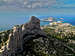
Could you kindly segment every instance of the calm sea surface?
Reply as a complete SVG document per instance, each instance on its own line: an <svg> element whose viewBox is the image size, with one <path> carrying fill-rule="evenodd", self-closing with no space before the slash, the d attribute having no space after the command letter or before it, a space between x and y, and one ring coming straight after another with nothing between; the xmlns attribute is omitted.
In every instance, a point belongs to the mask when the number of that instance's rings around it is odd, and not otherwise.
<svg viewBox="0 0 75 56"><path fill-rule="evenodd" d="M20 13L12 13L8 12L10 13L4 13L6 12L2 13L4 12L0 12L0 31L6 30L10 29L15 25L23 24L29 21L30 16L27 15L23 13L24 14ZM63 21L67 23L69 23L73 25L75 25L75 17L71 16L62 16L63 19L64 17ZM39 18L40 19L45 19L50 17L50 15L46 16L48 15L44 16L46 15L42 16L44 15L38 15L40 16L33 15ZM41 25L46 25L50 23L48 22L41 22L40 26ZM56 18L61 18L61 16L52 16Z"/></svg>

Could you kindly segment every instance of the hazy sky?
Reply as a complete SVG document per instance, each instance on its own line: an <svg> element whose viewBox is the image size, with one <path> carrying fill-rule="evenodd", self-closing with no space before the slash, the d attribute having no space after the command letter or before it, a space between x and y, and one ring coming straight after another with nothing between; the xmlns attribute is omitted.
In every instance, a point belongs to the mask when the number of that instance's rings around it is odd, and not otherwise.
<svg viewBox="0 0 75 56"><path fill-rule="evenodd" d="M30 13L30 12L34 14L54 14L67 15L75 15L75 0L0 0L0 12L3 11L10 11L23 12Z"/></svg>

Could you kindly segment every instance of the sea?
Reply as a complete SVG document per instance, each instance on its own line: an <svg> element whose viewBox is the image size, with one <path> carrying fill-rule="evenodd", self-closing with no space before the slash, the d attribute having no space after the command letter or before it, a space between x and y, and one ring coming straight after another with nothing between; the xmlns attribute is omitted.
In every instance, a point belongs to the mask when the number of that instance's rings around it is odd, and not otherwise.
<svg viewBox="0 0 75 56"><path fill-rule="evenodd" d="M74 27L75 23L75 17L73 16L65 16L57 15L59 16L55 15L52 15L54 16L47 14L49 15L29 15L23 14L19 14L15 13L17 14L11 13L0 13L0 31L4 31L7 30L12 29L14 25L20 25L25 23L28 22L31 16L35 16L41 20L46 19L50 17L59 18L64 18L62 21L66 23L69 23L73 25ZM43 22L41 21L40 25L43 26L43 25L47 25L51 22Z"/></svg>

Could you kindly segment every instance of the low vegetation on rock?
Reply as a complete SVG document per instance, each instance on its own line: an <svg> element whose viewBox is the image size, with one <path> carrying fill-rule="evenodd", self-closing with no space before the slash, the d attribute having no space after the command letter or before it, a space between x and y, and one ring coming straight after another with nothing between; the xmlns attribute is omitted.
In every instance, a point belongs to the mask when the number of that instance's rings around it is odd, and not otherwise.
<svg viewBox="0 0 75 56"><path fill-rule="evenodd" d="M5 46L3 51L1 52L1 56L75 56L75 34L74 30L75 32L75 27L73 26L66 27L52 26L48 26L44 27L43 25L43 29L41 29L40 24L40 20L37 18L33 16L32 15L31 20L29 23L24 24L20 26L18 25L13 28L13 30L8 30L0 33L0 47L2 50L2 46ZM11 35L8 34L12 33L11 34Z"/></svg>

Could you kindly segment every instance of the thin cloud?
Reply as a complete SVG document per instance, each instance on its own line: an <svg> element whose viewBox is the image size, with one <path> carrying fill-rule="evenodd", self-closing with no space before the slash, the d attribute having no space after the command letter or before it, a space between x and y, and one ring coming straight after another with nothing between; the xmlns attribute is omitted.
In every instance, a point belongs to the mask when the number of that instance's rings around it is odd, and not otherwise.
<svg viewBox="0 0 75 56"><path fill-rule="evenodd" d="M57 0L40 0L42 1L38 0L0 0L1 7L2 6L9 6L7 7L12 6L16 7L15 6L19 7L23 8L21 7L26 8L43 8L41 7L46 8L44 7L49 7L57 2L55 1Z"/></svg>

